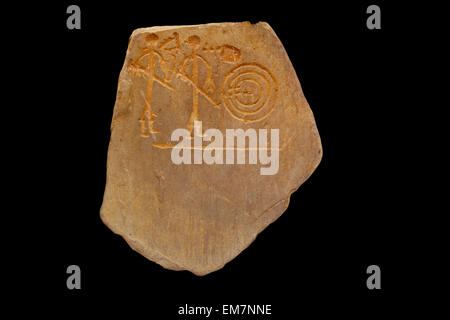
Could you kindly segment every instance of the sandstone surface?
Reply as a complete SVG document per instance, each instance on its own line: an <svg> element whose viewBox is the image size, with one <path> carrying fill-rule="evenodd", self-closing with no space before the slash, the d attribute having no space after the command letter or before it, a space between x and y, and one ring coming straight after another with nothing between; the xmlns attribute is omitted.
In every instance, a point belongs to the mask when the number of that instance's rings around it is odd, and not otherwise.
<svg viewBox="0 0 450 320"><path fill-rule="evenodd" d="M123 69L120 74L112 123L107 165L107 181L101 212L102 221L114 232L122 236L135 251L166 268L174 270L188 270L198 275L204 275L219 269L245 249L263 229L278 218L288 207L290 196L313 172L321 160L322 152L320 139L313 115L304 96L297 76L282 44L270 26L263 22L255 24L244 23L219 23L191 26L156 27L137 29L131 35ZM232 148L226 145L226 129L255 129L257 145L252 147L251 138L247 138L243 158L238 156L239 142ZM190 146L177 155L190 156L192 163L174 163L173 153L179 147L171 134L180 128L189 133ZM278 164L266 162L268 154L278 154ZM215 161L209 164L203 152L209 152ZM208 149L209 141L216 141L214 152ZM271 139L276 136L274 129L278 129L278 145ZM225 157L230 151L234 154L233 162ZM223 133L223 143L219 144L218 132ZM267 144L262 140L266 132Z"/></svg>

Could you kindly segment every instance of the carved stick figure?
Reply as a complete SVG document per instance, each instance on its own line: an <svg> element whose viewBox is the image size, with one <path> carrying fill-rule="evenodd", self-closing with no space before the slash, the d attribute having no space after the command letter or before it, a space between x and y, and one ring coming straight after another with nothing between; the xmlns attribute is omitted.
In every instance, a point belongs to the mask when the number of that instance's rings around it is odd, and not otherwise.
<svg viewBox="0 0 450 320"><path fill-rule="evenodd" d="M212 77L211 66L202 56L197 53L197 51L200 45L200 38L195 35L194 36L190 36L186 42L192 49L192 53L186 57L185 57L180 66L180 70L178 74L190 82L193 88L193 108L186 128L192 133L195 121L199 120L198 110L199 94L201 94L210 101L213 105L217 107L217 103L211 98L207 92L214 89L214 85ZM203 62L207 69L207 75L203 87L199 86L199 62ZM188 75L186 71L186 63L192 63L192 74ZM202 133L196 132L198 136Z"/></svg>
<svg viewBox="0 0 450 320"><path fill-rule="evenodd" d="M171 90L175 90L166 80L162 79L156 75L155 70L157 60L158 60L167 77L168 71L166 67L167 63L168 63L156 48L156 44L160 38L154 33L147 35L146 40L149 46L150 47L144 49L142 55L133 63L131 65L135 72L143 74L147 76L147 81L145 93L145 102L142 114L139 119L141 126L141 137L149 137L149 133L159 133L159 131L152 127L157 115L152 112L151 101L152 99L153 83L156 82ZM146 57L148 57L148 63L146 67L144 67L139 63ZM148 132L146 128L146 123L147 121Z"/></svg>

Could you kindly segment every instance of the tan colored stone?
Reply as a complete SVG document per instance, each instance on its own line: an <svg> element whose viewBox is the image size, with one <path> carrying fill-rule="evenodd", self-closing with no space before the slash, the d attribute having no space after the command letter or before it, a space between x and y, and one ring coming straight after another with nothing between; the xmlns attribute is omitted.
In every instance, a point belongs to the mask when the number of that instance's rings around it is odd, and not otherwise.
<svg viewBox="0 0 450 320"><path fill-rule="evenodd" d="M192 26L153 27L134 30L130 40L124 65L120 74L112 124L107 167L107 183L101 211L101 219L111 230L123 237L134 250L166 268L176 270L188 270L198 275L204 275L221 268L249 245L261 231L280 216L288 207L290 196L312 173L319 163L322 155L321 143L312 113L304 96L294 70L281 43L269 25L263 22L255 24L245 23L220 23ZM225 135L226 129L279 129L279 171L272 175L262 175L260 169L268 166L260 163L250 164L246 153L246 164L174 164L170 157L176 142L171 141L171 133L178 128L188 128L192 134L193 120L202 121L203 133L210 128L218 128Z"/></svg>

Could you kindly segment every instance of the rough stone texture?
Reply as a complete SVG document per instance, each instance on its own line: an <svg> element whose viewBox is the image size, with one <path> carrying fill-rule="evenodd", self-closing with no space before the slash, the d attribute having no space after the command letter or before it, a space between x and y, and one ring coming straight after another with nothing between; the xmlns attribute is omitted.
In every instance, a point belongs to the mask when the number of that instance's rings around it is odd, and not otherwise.
<svg viewBox="0 0 450 320"><path fill-rule="evenodd" d="M313 116L291 63L281 43L269 25L263 22L255 24L245 23L222 23L193 26L154 27L135 30L130 39L124 65L120 75L111 131L107 169L107 181L101 213L102 220L112 231L122 236L135 251L166 268L174 270L188 270L198 275L204 275L220 269L248 246L262 230L279 217L288 207L290 196L312 173L319 164L322 154L320 139ZM261 164L186 164L176 165L171 160L171 132L178 128L192 129L192 120L202 120L203 129L216 128L225 134L227 128L279 129L279 172L274 175L260 175ZM235 103L236 99L248 105L250 112L240 112ZM238 84L235 77L241 77Z"/></svg>

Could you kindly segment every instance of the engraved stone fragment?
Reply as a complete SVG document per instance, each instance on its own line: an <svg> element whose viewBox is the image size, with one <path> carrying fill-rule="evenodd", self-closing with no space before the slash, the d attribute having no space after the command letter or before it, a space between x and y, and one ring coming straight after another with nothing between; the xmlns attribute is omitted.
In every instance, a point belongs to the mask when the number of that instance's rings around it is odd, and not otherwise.
<svg viewBox="0 0 450 320"><path fill-rule="evenodd" d="M107 165L107 181L101 212L102 221L114 232L122 236L132 248L150 260L172 270L188 270L198 275L204 275L219 269L245 249L263 229L278 218L288 207L290 196L312 173L319 164L322 154L320 139L313 116L291 63L279 39L267 23L219 23L191 26L152 27L135 30L131 36L123 68L120 74L112 123Z"/></svg>

